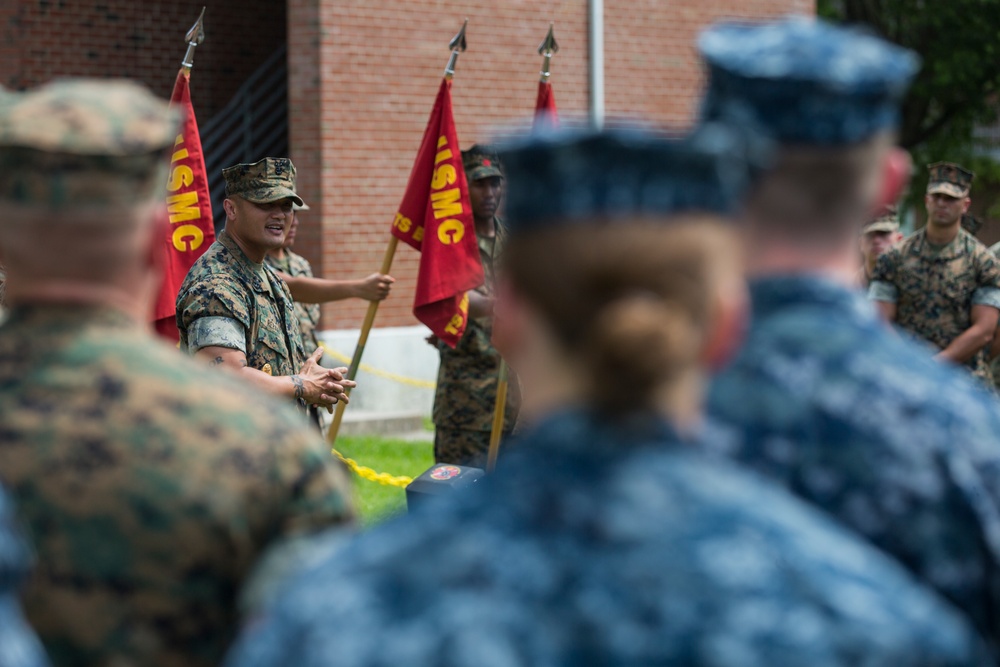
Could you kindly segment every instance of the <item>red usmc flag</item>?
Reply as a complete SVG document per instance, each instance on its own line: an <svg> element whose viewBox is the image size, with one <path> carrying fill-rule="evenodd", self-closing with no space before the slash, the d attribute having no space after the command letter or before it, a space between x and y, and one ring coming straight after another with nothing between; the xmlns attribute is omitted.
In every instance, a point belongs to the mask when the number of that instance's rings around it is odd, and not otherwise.
<svg viewBox="0 0 1000 667"><path fill-rule="evenodd" d="M199 132L190 96L189 73L182 68L177 77L170 104L179 106L183 112L185 120L180 134L176 138L171 160L166 199L169 223L163 242L163 255L164 277L157 299L153 316L157 333L176 343L179 337L175 317L175 303L179 289L189 269L214 240L214 230L210 196Z"/></svg>
<svg viewBox="0 0 1000 667"><path fill-rule="evenodd" d="M451 83L447 78L442 83L409 178L406 190L392 226L391 234L421 252L413 312L417 319L429 327L438 338L453 348L461 338L466 328L468 310L467 291L481 285L484 279L458 139L453 117L450 91Z"/></svg>
<svg viewBox="0 0 1000 667"><path fill-rule="evenodd" d="M551 84L545 81L540 81L536 100L535 117L535 125L543 122L553 127L558 125L558 118L557 109Z"/></svg>

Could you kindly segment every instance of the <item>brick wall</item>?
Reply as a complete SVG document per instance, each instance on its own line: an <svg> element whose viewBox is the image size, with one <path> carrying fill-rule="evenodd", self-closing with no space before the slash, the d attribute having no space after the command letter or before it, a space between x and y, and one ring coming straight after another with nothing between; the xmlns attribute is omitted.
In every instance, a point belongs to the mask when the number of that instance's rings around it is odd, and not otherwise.
<svg viewBox="0 0 1000 667"><path fill-rule="evenodd" d="M489 137L491 128L532 113L541 58L535 52L552 20L561 49L553 59L553 85L561 114L586 114L588 108L587 1L509 0L501 3L464 0L344 0L337 2L289 0L291 136L292 156L299 168L302 196L320 207L303 215L298 247L326 277L351 278L368 275L380 265L388 234L448 56L447 43L467 16L469 50L460 57L453 89L456 123L463 148ZM637 116L668 124L686 124L692 116L701 80L693 42L701 27L719 17L761 17L814 11L814 0L605 0L606 106L608 116ZM398 281L392 297L380 307L376 326L414 325L411 310L418 254L401 243L392 271ZM366 306L358 301L324 306L324 328L354 328L360 326Z"/></svg>
<svg viewBox="0 0 1000 667"><path fill-rule="evenodd" d="M552 20L561 49L552 65L554 92L561 114L585 115L588 109L587 0L450 0L271 0L264 2L233 0L7 0L0 2L0 85L22 89L63 75L126 76L140 79L162 96L168 96L184 50L183 35L205 3L207 40L198 50L191 92L200 121L205 122L231 98L235 89L287 37L291 152L299 173L299 189L313 209L303 215L297 249L311 260L318 274L334 278L358 278L373 272L381 263L391 221L398 204L448 56L447 43L468 16L469 50L460 57L452 95L462 147L489 138L492 128L531 115L541 57L535 52ZM701 79L693 42L702 26L720 17L766 17L814 11L814 0L605 0L606 106L608 116L636 116L666 124L687 124L694 110ZM391 272L399 279L393 296L380 309L377 326L415 324L411 310L418 254L401 245ZM348 302L324 306L323 328L359 327L366 304Z"/></svg>
<svg viewBox="0 0 1000 667"><path fill-rule="evenodd" d="M197 50L192 78L192 96L200 122L208 119L231 98L236 88L286 39L286 9L283 1L255 2L227 0L5 0L0 3L0 84L17 89L31 87L60 76L128 77L139 79L164 98L169 96L186 47L183 36L196 19L203 5L208 5L206 16L206 41Z"/></svg>

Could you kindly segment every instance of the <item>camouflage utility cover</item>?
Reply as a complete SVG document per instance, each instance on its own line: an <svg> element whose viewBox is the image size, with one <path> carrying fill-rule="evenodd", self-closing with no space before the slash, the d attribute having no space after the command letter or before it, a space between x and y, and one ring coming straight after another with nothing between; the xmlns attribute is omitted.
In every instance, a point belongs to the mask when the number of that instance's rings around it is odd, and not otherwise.
<svg viewBox="0 0 1000 667"><path fill-rule="evenodd" d="M943 350L971 326L972 305L982 304L1000 308L1000 262L985 246L964 230L960 230L955 240L941 249L933 247L926 238L926 230L922 229L880 257L872 276L870 291L871 299L897 303L896 323L905 330ZM988 365L987 350L983 349L966 364L975 375L992 385L992 376Z"/></svg>
<svg viewBox="0 0 1000 667"><path fill-rule="evenodd" d="M492 177L503 177L499 155L493 147L475 144L468 149L462 152L463 167L469 182Z"/></svg>
<svg viewBox="0 0 1000 667"><path fill-rule="evenodd" d="M929 173L929 180L926 194L942 193L957 198L963 198L969 195L975 174L958 164L946 162L940 162L928 165Z"/></svg>
<svg viewBox="0 0 1000 667"><path fill-rule="evenodd" d="M711 383L707 414L733 431L730 439L714 438L709 444L820 508L888 554L958 607L995 648L1000 646L1000 410L994 397L960 369L934 361L925 346L906 340L890 330L863 296L820 277L778 276L751 281L752 324L737 358Z"/></svg>
<svg viewBox="0 0 1000 667"><path fill-rule="evenodd" d="M862 235L878 232L895 232L899 231L899 225L897 209L895 206L888 206L877 215L868 221L862 229Z"/></svg>
<svg viewBox="0 0 1000 667"><path fill-rule="evenodd" d="M776 487L700 454L663 424L628 428L569 413L552 419L517 443L505 465L467 492L378 527L292 582L262 620L247 627L225 663L228 667L433 665L438 666L658 665L692 667L953 667L991 664L965 621L882 553Z"/></svg>
<svg viewBox="0 0 1000 667"><path fill-rule="evenodd" d="M303 341L305 356L309 355L319 347L319 343L315 333L319 323L321 313L320 304L306 304L295 301L294 306L299 323ZM294 277L313 277L313 273L309 262L303 257L285 248L285 258L281 260L277 259L272 253L268 253L265 258L265 262L275 270Z"/></svg>
<svg viewBox="0 0 1000 667"><path fill-rule="evenodd" d="M0 146L20 146L47 152L77 155L112 156L129 156L150 154L174 143L181 114L135 81L106 79L67 79L53 82L26 93L6 94L2 97L3 114L0 118Z"/></svg>
<svg viewBox="0 0 1000 667"><path fill-rule="evenodd" d="M0 469L38 552L38 566L24 594L25 610L55 664L65 667L105 665L142 665L146 667L216 666L237 625L236 595L258 557L293 538L352 520L347 480L306 425L286 406L247 388L238 380L196 364L149 336L137 323L114 311L77 307L24 307L13 310L0 335Z"/></svg>
<svg viewBox="0 0 1000 667"><path fill-rule="evenodd" d="M239 349L246 354L248 366L262 371L268 364L272 375L285 376L297 373L306 360L298 319L292 298L285 284L269 266L252 262L224 230L215 242L194 264L182 284L177 299L177 319L181 348L193 354L198 350L191 348L189 334L203 325L198 321L223 318L235 321L242 327L243 338L232 343L233 349Z"/></svg>
<svg viewBox="0 0 1000 667"><path fill-rule="evenodd" d="M306 203L295 193L296 181L296 169L289 158L269 158L250 164L242 163L222 170L226 184L226 197L237 196L254 203L268 203L287 198L291 199L294 205L301 207Z"/></svg>
<svg viewBox="0 0 1000 667"><path fill-rule="evenodd" d="M138 83L122 80L71 79L53 82L26 93L0 95L0 200L25 205L41 205L55 208L97 205L122 205L146 200L164 187L166 162L163 151L174 142L181 115Z"/></svg>

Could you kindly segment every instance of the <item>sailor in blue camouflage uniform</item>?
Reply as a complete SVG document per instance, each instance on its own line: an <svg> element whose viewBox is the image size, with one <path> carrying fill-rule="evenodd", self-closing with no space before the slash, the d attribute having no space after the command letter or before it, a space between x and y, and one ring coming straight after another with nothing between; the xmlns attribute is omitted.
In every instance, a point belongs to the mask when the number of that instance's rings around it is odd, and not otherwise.
<svg viewBox="0 0 1000 667"><path fill-rule="evenodd" d="M892 333L853 284L858 267L856 238L866 218L880 207L878 183L901 182L908 165L890 139L899 119L899 102L918 65L915 55L868 35L802 19L758 26L718 25L703 33L698 44L710 70L704 115L710 119L735 105L754 117L780 144L775 166L747 198L745 240L752 304L751 327L737 360L712 382L708 413L733 433L723 449L736 460L778 482L885 551L961 609L995 648L1000 635L1000 483L1000 412L994 400L958 369L934 362L923 348ZM881 196L890 201L897 193L885 191Z"/></svg>
<svg viewBox="0 0 1000 667"><path fill-rule="evenodd" d="M226 660L229 667L360 665L662 665L727 667L989 665L970 626L934 594L913 581L898 565L781 490L697 451L688 438L698 419L703 364L724 354L739 327L742 292L733 232L716 215L688 210L730 205L746 180L746 164L739 165L740 146L725 128L713 127L682 143L631 132L567 134L527 142L505 153L511 182L510 237L503 263L502 311L512 329L510 362L546 401L545 412L492 475L464 493L377 528L292 582L263 617L248 627ZM603 291L579 289L599 279ZM606 363L615 361L615 375L609 378Z"/></svg>
<svg viewBox="0 0 1000 667"><path fill-rule="evenodd" d="M14 515L14 509L5 492L0 489L0 667L45 667L48 662L37 638L23 618L18 597L18 588L26 577L32 560L30 548L23 539Z"/></svg>

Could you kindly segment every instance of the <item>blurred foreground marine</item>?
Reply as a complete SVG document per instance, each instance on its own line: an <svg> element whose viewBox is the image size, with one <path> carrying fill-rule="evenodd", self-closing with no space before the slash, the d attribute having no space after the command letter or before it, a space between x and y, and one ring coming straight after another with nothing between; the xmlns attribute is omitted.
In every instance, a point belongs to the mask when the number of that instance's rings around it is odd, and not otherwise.
<svg viewBox="0 0 1000 667"><path fill-rule="evenodd" d="M799 19L753 27L721 24L706 31L698 43L710 69L705 116L725 115L728 103L748 112L780 143L775 167L749 193L745 214L752 314L747 340L735 361L716 378L710 390L709 413L736 433L725 449L731 456L810 501L889 554L960 608L995 647L1000 635L1000 415L994 399L962 371L933 361L922 346L903 340L888 329L853 283L858 269L857 237L866 217L897 196L910 167L904 153L891 145L901 99L917 67L915 55L863 33ZM880 194L871 185L880 183L893 184Z"/></svg>
<svg viewBox="0 0 1000 667"><path fill-rule="evenodd" d="M352 520L346 478L330 461L317 438L288 407L250 389L233 377L201 367L151 336L146 325L159 275L155 260L164 234L165 151L174 143L178 118L164 103L135 83L111 80L63 80L26 93L0 111L0 243L7 259L9 318L0 331L0 476L11 492L38 554L38 566L23 595L25 610L56 667L123 665L204 667L217 664L238 623L237 594L259 556L289 549L318 530Z"/></svg>
<svg viewBox="0 0 1000 667"><path fill-rule="evenodd" d="M960 166L950 163L930 164L930 177L925 199L928 215L927 225L880 259L873 275L870 294L885 318L940 350L935 358L963 365L986 383L992 385L992 374L988 364L988 348L1000 317L1000 261L960 224L970 204L969 192L974 175Z"/></svg>
<svg viewBox="0 0 1000 667"><path fill-rule="evenodd" d="M862 258L862 267L858 274L857 283L867 293L875 266L879 257L890 249L902 239L895 206L888 206L878 215L867 223L861 230L860 246Z"/></svg>
<svg viewBox="0 0 1000 667"><path fill-rule="evenodd" d="M227 659L227 667L354 665L673 665L690 667L814 667L985 665L978 639L960 617L883 555L784 492L696 450L687 436L698 420L706 365L721 362L741 328L742 292L734 237L713 209L731 206L749 174L738 162L742 146L725 128L713 127L687 142L667 141L635 132L551 136L505 153L513 194L508 206L512 227L496 315L511 329L509 362L547 403L535 412L540 422L509 451L496 473L457 497L377 528L293 582L266 615L248 628ZM601 283L601 292L579 287Z"/></svg>
<svg viewBox="0 0 1000 667"><path fill-rule="evenodd" d="M317 349L306 357L298 316L286 285L265 262L266 252L283 246L293 217L292 205L304 203L294 190L296 170L288 158L266 158L252 164L240 164L222 170L226 181L226 228L208 250L193 265L181 286L177 299L177 320L181 348L210 362L237 371L246 382L273 394L293 400L303 409L313 406L329 408L341 400L348 402L344 388L356 385L342 377L347 368L326 369L318 363L323 351Z"/></svg>
<svg viewBox="0 0 1000 667"><path fill-rule="evenodd" d="M265 261L286 284L293 299L295 310L299 320L305 354L312 354L320 345L315 333L320 317L320 303L356 298L372 301L380 301L387 298L395 281L391 276L377 273L360 280L331 280L314 277L311 265L304 257L292 251L300 222L299 212L309 210L309 205L292 205L291 222L284 243L281 247L267 251Z"/></svg>
<svg viewBox="0 0 1000 667"><path fill-rule="evenodd" d="M440 364L433 410L435 429L435 462L485 468L496 398L501 357L491 342L494 293L494 258L498 245L503 243L503 222L496 216L503 193L503 178L498 157L493 149L475 145L462 153L485 280L484 285L469 292L469 318L465 334L454 350L439 341ZM519 398L516 381L510 381L503 431L506 436L511 432L517 417Z"/></svg>

